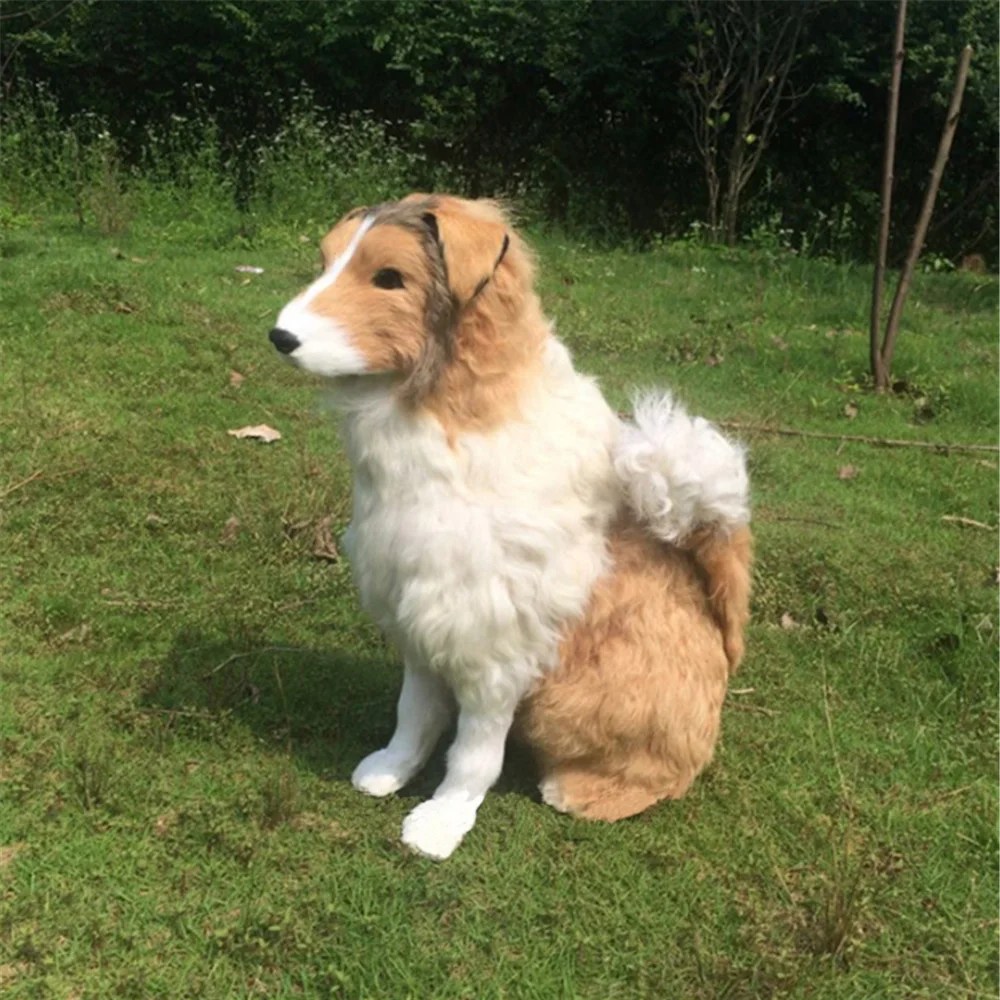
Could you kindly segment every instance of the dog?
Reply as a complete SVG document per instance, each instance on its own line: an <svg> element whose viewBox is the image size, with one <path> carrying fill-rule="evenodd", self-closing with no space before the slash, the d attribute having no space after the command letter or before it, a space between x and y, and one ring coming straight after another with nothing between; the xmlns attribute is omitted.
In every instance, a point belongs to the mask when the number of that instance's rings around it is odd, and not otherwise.
<svg viewBox="0 0 1000 1000"><path fill-rule="evenodd" d="M458 711L442 785L403 820L402 842L433 860L448 858L474 824L478 808L500 773L508 734L515 725L538 755L543 801L581 818L611 821L638 813L661 799L680 797L712 757L729 676L742 658L750 588L751 546L746 455L708 422L690 416L665 393L638 400L632 421L624 421L608 406L594 379L579 373L542 311L534 286L534 257L499 203L416 193L396 202L351 210L322 240L323 274L282 309L269 340L289 361L328 380L353 475L353 517L343 540L363 606L398 650L404 666L396 728L387 746L361 760L351 778L356 789L376 797L396 793L420 770Z"/></svg>

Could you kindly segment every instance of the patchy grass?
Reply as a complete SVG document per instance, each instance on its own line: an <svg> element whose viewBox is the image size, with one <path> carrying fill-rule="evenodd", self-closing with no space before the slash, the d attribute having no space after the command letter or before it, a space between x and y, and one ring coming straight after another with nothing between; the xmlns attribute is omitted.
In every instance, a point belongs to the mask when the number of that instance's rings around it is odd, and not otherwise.
<svg viewBox="0 0 1000 1000"><path fill-rule="evenodd" d="M441 759L400 798L381 803L356 795L347 782L352 765L390 734L399 672L391 653L359 611L346 565L313 556L325 528L341 531L348 515L348 471L311 383L279 361L264 336L279 308L314 272L315 246L286 241L282 250L194 250L147 236L111 244L51 222L23 226L4 250L0 367L0 975L5 997L171 997L530 998L983 997L997 994L997 456L750 435L758 556L750 653L731 694L718 758L687 799L614 827L581 825L539 804L525 756L512 750L504 776L457 855L442 866L405 854L397 844L401 817L441 774ZM646 254L604 253L539 237L543 296L564 337L622 407L633 384L668 383L696 410L719 419L894 438L997 442L997 282L966 275L920 276L907 309L896 362L900 393L880 399L865 391L867 273L829 264L671 245ZM233 440L225 430L264 422L283 432L278 444ZM266 267L256 278L234 272L241 262ZM991 531L941 520L968 517Z"/></svg>

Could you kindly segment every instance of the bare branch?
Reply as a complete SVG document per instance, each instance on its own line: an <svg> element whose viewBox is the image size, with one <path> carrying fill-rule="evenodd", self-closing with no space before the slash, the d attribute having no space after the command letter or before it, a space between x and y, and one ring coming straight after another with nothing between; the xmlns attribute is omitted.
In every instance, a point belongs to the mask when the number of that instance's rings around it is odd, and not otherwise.
<svg viewBox="0 0 1000 1000"><path fill-rule="evenodd" d="M961 53L952 94L930 179L907 258L904 264L887 322L885 335L881 350L881 360L887 377L891 367L892 356L902 311L909 289L915 267L923 248L935 201L954 137L973 51L971 46L966 45Z"/></svg>
<svg viewBox="0 0 1000 1000"><path fill-rule="evenodd" d="M879 345L879 337L881 330L881 304L890 228L894 162L899 97L904 51L905 20L907 0L899 0L893 52L893 63L888 103L885 148L884 153L879 228L869 332L871 372L878 389L885 389L888 384L888 372L884 365Z"/></svg>

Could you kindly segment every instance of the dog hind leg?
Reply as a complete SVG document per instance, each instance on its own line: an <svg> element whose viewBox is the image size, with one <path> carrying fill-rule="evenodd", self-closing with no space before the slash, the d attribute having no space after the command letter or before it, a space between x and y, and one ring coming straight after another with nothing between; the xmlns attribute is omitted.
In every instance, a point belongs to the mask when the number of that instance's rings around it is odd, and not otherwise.
<svg viewBox="0 0 1000 1000"><path fill-rule="evenodd" d="M558 766L545 776L539 786L544 802L558 810L586 820L612 822L639 814L660 800L682 798L690 785L694 775L679 776L672 779L665 777L657 783L640 782L627 772L610 775L580 762Z"/></svg>

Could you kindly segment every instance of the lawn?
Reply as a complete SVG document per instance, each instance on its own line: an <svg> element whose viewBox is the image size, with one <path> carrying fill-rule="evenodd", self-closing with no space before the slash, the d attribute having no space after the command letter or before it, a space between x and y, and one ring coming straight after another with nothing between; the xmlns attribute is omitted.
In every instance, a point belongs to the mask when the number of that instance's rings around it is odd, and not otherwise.
<svg viewBox="0 0 1000 1000"><path fill-rule="evenodd" d="M349 474L315 384L279 360L265 336L281 305L315 274L316 243L290 239L253 250L213 249L141 234L109 241L52 218L26 225L3 240L0 351L0 990L6 998L344 997L359 1000L538 998L962 998L997 996L997 454L741 432L750 449L757 556L748 656L730 691L718 756L687 798L615 826L580 824L539 803L526 755L514 750L474 829L452 859L440 865L405 853L397 840L402 817L442 772L441 758L400 798L375 802L351 790L350 769L391 733L400 667L358 607L346 562L316 555L317 544L342 532L349 512ZM577 358L621 408L636 384L668 384L696 411L722 421L883 438L997 444L997 279L963 274L918 275L894 362L899 391L882 399L865 390L868 271L815 260L669 244L644 253L607 252L537 233L543 301ZM274 444L232 438L226 430L265 422L282 432Z"/></svg>

